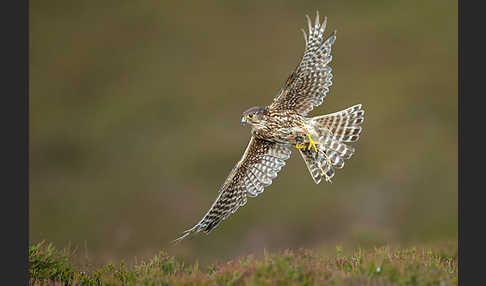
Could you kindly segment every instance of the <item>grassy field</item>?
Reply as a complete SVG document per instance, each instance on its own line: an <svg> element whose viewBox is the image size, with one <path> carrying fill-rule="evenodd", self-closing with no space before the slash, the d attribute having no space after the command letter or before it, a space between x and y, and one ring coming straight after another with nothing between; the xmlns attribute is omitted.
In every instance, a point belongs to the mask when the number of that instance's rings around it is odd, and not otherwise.
<svg viewBox="0 0 486 286"><path fill-rule="evenodd" d="M163 251L150 259L128 263L122 262L117 265L111 263L97 267L81 263L76 249L69 247L59 250L50 243L42 242L29 247L30 285L237 285L442 285L458 285L458 269L457 244L453 243L440 244L433 247L417 247L401 248L390 246L367 249L355 249L348 253L338 245L333 255L323 255L317 251L305 249L270 252L242 257L222 263L204 266L197 263L188 265Z"/></svg>

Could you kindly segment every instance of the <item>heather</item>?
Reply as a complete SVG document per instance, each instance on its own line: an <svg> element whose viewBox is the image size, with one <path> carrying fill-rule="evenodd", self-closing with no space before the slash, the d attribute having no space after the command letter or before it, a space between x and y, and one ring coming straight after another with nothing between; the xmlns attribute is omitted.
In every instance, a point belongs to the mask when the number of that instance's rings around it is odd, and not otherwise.
<svg viewBox="0 0 486 286"><path fill-rule="evenodd" d="M123 262L116 264L110 263L96 267L92 265L76 266L73 259L76 254L71 249L58 250L51 244L43 242L31 246L29 252L30 274L30 285L441 285L458 285L457 245L447 244L434 248L421 247L399 248L388 246L369 249L355 249L346 255L341 247L337 246L334 255L326 256L310 249L287 250L276 252L265 252L260 255L250 255L238 258L222 263L207 265L187 264L163 251L149 259L130 264Z"/></svg>

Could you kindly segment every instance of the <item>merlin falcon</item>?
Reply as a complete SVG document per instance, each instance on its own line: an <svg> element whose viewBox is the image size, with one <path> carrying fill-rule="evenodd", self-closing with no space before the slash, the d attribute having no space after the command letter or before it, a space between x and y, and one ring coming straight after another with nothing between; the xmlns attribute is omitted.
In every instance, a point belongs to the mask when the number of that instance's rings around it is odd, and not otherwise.
<svg viewBox="0 0 486 286"><path fill-rule="evenodd" d="M191 235L201 232L208 234L230 215L246 204L248 197L255 197L262 193L265 187L270 185L290 156L294 145L302 157L314 182L318 185L323 178L330 183L336 169L343 168L345 160L352 156L356 149L344 143L357 141L362 130L361 124L364 120L364 111L361 104L330 114L313 117L305 117L313 108L321 105L332 83L332 69L328 64L332 61L331 48L336 38L336 30L327 38L324 38L327 16L321 24L318 11L314 26L307 14L308 34L302 29L306 45L302 60L286 81L269 106L264 107L256 106L244 111L241 118L241 124L251 126L251 139L242 157L234 167L219 190L217 197L209 210L195 226L183 233L175 242L179 241Z"/></svg>

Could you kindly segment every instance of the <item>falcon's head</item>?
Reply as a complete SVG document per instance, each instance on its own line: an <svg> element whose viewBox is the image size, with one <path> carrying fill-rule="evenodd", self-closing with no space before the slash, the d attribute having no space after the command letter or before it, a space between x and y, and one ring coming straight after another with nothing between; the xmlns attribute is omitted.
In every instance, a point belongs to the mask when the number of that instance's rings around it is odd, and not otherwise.
<svg viewBox="0 0 486 286"><path fill-rule="evenodd" d="M252 126L261 124L264 120L267 113L267 107L256 106L248 109L242 113L241 122L242 125L245 125L247 123L251 125Z"/></svg>

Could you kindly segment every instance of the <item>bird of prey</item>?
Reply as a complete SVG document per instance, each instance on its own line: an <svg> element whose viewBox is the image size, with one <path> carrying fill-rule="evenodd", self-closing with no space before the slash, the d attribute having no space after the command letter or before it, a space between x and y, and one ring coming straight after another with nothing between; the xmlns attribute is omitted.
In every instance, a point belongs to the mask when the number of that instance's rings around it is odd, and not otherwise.
<svg viewBox="0 0 486 286"><path fill-rule="evenodd" d="M217 197L207 213L195 226L183 233L175 242L199 232L209 233L238 208L246 204L248 197L255 197L262 193L265 187L269 186L290 156L292 147L295 146L302 157L315 183L319 184L323 178L330 183L336 169L343 168L345 159L349 159L356 149L344 143L357 141L362 130L361 124L364 120L364 112L361 103L338 112L314 117L306 117L307 113L322 103L332 83L332 69L328 64L332 61L331 48L336 38L336 30L327 39L323 38L327 17L320 24L318 11L314 26L307 14L308 34L303 30L306 45L303 57L298 65L275 96L272 103L266 107L256 106L244 111L241 118L241 124L251 126L251 139L242 157L234 167L219 190Z"/></svg>

